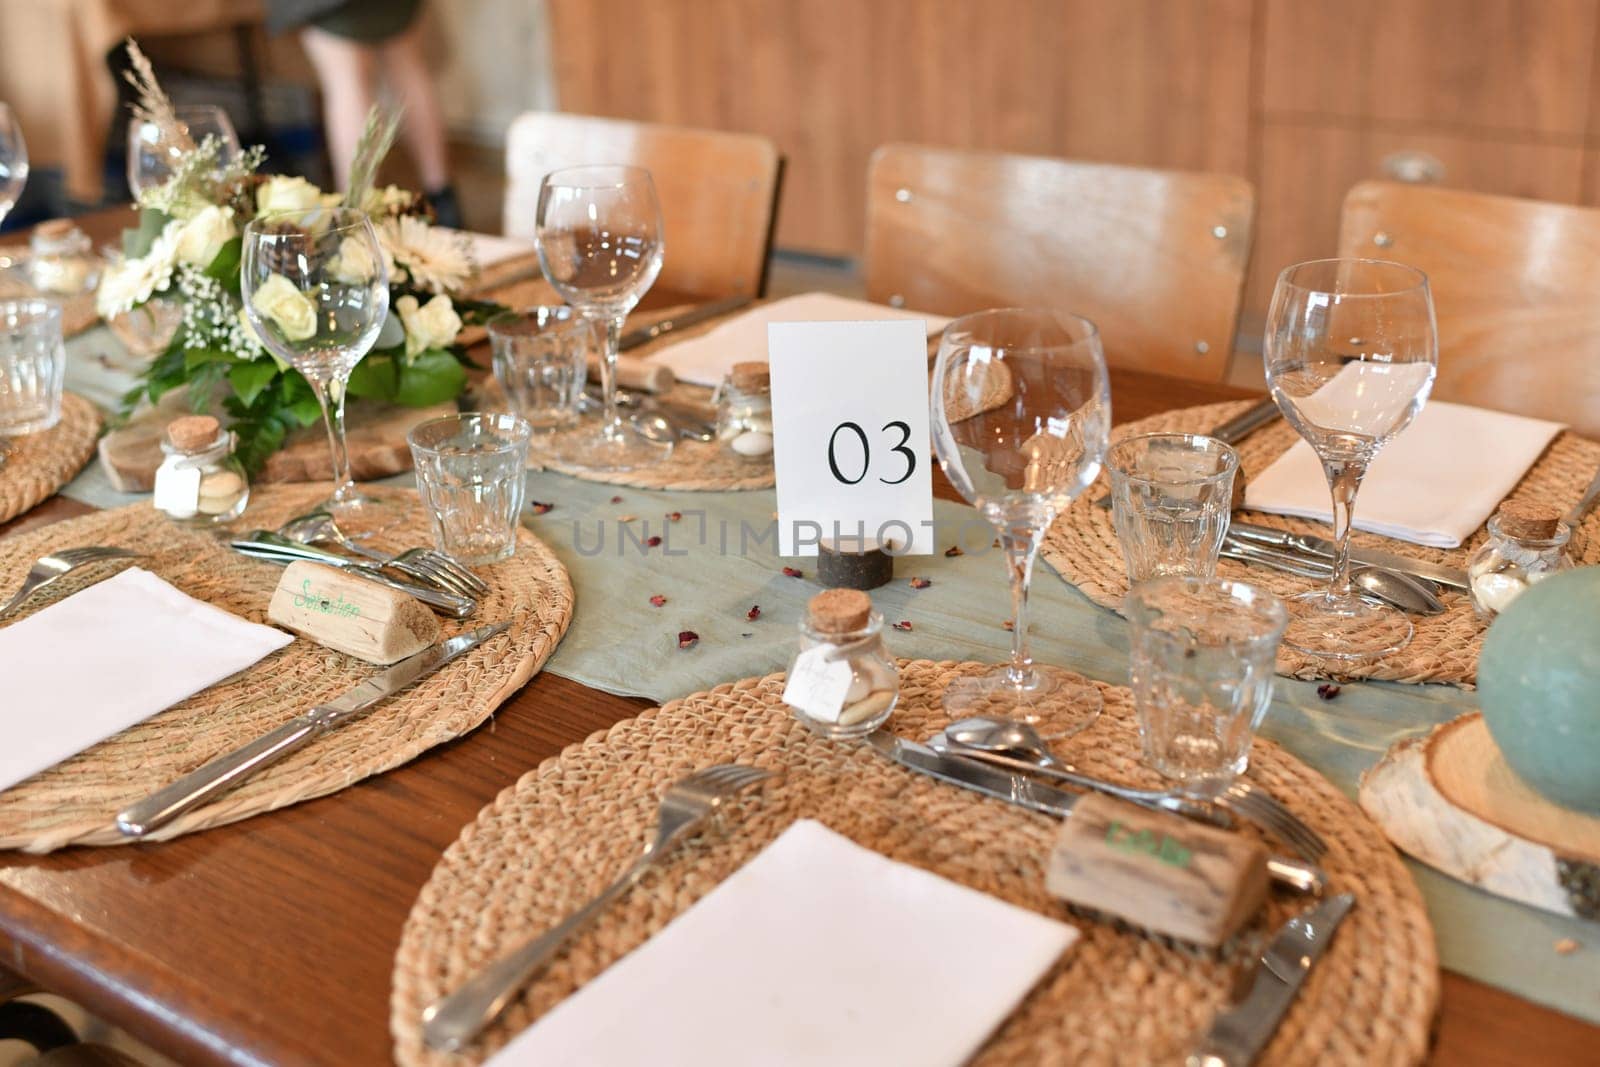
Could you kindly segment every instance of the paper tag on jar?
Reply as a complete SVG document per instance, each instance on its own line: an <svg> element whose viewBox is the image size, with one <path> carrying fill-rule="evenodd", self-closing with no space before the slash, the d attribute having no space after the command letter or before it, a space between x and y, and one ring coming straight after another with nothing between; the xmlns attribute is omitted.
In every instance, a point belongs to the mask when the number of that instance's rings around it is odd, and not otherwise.
<svg viewBox="0 0 1600 1067"><path fill-rule="evenodd" d="M828 659L832 646L820 645L803 652L797 657L788 675L782 700L816 720L837 723L853 679L853 669L848 659Z"/></svg>
<svg viewBox="0 0 1600 1067"><path fill-rule="evenodd" d="M155 480L153 502L155 508L168 514L183 518L193 516L198 510L202 473L199 468L164 467L158 470Z"/></svg>

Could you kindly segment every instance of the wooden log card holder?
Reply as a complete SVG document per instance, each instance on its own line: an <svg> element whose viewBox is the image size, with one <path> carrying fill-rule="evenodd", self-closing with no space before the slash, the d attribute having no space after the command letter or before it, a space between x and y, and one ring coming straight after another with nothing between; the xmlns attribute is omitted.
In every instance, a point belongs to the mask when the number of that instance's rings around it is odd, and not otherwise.
<svg viewBox="0 0 1600 1067"><path fill-rule="evenodd" d="M325 646L375 664L388 665L426 648L439 638L440 624L432 611L408 594L345 574L335 568L309 561L296 561L287 567L271 599L268 614L270 621Z"/></svg>

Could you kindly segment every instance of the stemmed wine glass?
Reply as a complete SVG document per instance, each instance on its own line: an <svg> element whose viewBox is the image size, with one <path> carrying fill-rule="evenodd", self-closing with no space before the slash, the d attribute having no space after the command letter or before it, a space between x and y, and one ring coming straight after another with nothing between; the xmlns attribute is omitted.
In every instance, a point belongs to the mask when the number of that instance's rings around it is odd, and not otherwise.
<svg viewBox="0 0 1600 1067"><path fill-rule="evenodd" d="M1102 709L1098 689L1074 673L1034 662L1028 650L1026 606L1031 573L1040 544L1053 519L1098 476L1107 446L1110 422L1110 395L1100 338L1094 325L1082 317L1058 311L1008 309L979 312L953 321L944 332L932 378L931 409L935 450L945 473L957 490L998 530L1009 570L1014 611L1012 656L1008 664L988 674L955 682L945 692L943 701L953 720L978 714L1027 721L1047 737L1064 737L1087 727Z"/></svg>
<svg viewBox="0 0 1600 1067"><path fill-rule="evenodd" d="M318 208L261 215L247 225L243 238L241 288L248 319L269 351L297 369L312 384L322 411L332 453L334 491L325 508L334 513L342 529L370 533L391 518L384 503L360 494L353 482L345 442L345 385L355 366L373 346L389 313L388 273L376 234L366 214L347 208Z"/></svg>
<svg viewBox="0 0 1600 1067"><path fill-rule="evenodd" d="M656 463L668 456L672 445L652 443L628 428L618 412L615 395L616 366L623 321L653 283L661 267L663 252L662 223L653 180L646 169L617 165L575 167L551 172L541 182L536 219L536 243L545 278L568 303L605 327L605 348L601 362L603 398L602 423L595 432L571 443L571 461L600 470L628 470Z"/></svg>
<svg viewBox="0 0 1600 1067"><path fill-rule="evenodd" d="M178 131L164 130L155 123L134 119L129 124L127 154L127 179L135 201L147 189L159 186L167 180L185 153L199 146L209 137L217 138L220 147L213 165L219 170L240 156L241 149L238 136L226 112L214 105L187 105L175 107L174 111L182 129Z"/></svg>
<svg viewBox="0 0 1600 1067"><path fill-rule="evenodd" d="M21 195L29 174L29 162L27 149L20 125L8 105L0 102L0 224L7 217Z"/></svg>
<svg viewBox="0 0 1600 1067"><path fill-rule="evenodd" d="M1268 387L1288 422L1305 438L1320 459L1330 487L1336 556L1329 588L1290 599L1291 620L1283 644L1310 655L1337 660L1369 659L1397 651L1411 639L1412 625L1400 611L1362 598L1351 589L1349 543L1356 497L1367 468L1382 446L1410 424L1430 393L1438 362L1434 309L1428 280L1420 270L1390 261L1331 259L1291 265L1278 277L1267 320L1264 349Z"/></svg>

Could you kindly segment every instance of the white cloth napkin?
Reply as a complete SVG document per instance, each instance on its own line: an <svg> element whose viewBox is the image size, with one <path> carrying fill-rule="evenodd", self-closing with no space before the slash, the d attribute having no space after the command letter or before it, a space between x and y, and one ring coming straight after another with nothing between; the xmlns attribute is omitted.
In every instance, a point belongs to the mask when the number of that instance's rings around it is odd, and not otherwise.
<svg viewBox="0 0 1600 1067"><path fill-rule="evenodd" d="M241 670L294 640L290 634L248 622L190 597L150 573L135 566L0 630L0 789L11 786Z"/></svg>
<svg viewBox="0 0 1600 1067"><path fill-rule="evenodd" d="M548 1012L489 1062L495 1065L622 1067L643 1064L703 1067L812 1064L914 1067L963 1064L1078 935L1076 929L879 855L810 820L802 820L646 943Z"/></svg>
<svg viewBox="0 0 1600 1067"><path fill-rule="evenodd" d="M1406 429L1384 447L1370 468L1356 501L1356 528L1423 545L1444 548L1457 547L1483 524L1563 428L1557 423L1451 403L1430 401ZM1301 440L1246 486L1246 508L1331 522L1331 500L1320 462L1308 444Z"/></svg>
<svg viewBox="0 0 1600 1067"><path fill-rule="evenodd" d="M772 322L823 321L868 321L914 319L924 319L930 336L949 323L950 318L889 307L818 292L803 294L774 301L734 317L700 336L684 340L665 348L649 357L672 368L678 380L714 387L721 382L735 362L767 360L767 325Z"/></svg>

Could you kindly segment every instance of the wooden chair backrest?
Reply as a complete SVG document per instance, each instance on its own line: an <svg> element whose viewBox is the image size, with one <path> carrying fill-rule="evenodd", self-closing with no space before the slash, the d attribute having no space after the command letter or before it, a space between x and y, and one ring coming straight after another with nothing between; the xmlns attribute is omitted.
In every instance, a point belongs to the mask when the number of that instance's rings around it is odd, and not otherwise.
<svg viewBox="0 0 1600 1067"><path fill-rule="evenodd" d="M1416 267L1428 275L1434 296L1440 343L1440 364L1432 397L1564 422L1586 436L1600 439L1600 209L1375 180L1356 185L1344 200L1339 245L1340 256L1391 259Z"/></svg>
<svg viewBox="0 0 1600 1067"><path fill-rule="evenodd" d="M865 275L869 299L950 316L1004 306L1042 306L1077 312L1098 324L1111 365L1204 380L1223 379L1231 355L1251 242L1255 195L1249 182L1236 177L1145 169L1037 157L893 144L878 148L869 167Z"/></svg>
<svg viewBox="0 0 1600 1067"><path fill-rule="evenodd" d="M781 161L774 142L760 136L557 113L527 112L514 119L508 134L506 154L507 184L504 205L504 232L510 236L533 239L540 182L547 173L563 167L593 164L624 164L650 169L662 208L665 250L662 271L656 284L673 292L708 298L763 294L778 195Z"/></svg>

